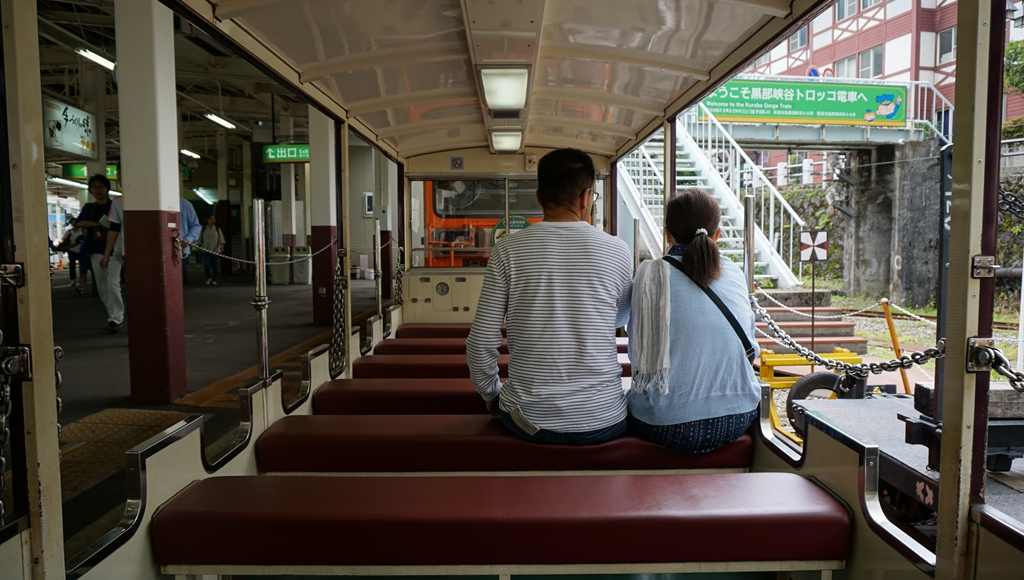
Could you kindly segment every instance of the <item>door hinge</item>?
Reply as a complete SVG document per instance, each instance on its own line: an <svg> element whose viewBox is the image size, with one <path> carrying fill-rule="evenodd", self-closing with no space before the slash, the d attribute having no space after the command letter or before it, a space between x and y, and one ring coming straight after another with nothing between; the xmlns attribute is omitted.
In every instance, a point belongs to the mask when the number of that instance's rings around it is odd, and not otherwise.
<svg viewBox="0 0 1024 580"><path fill-rule="evenodd" d="M995 257L988 255L977 255L972 257L972 278L978 279L981 278L995 278L995 269L1001 267L995 263Z"/></svg>
<svg viewBox="0 0 1024 580"><path fill-rule="evenodd" d="M15 347L0 347L0 373L9 377L24 381L32 380L31 355L30 348L26 346L19 346Z"/></svg>
<svg viewBox="0 0 1024 580"><path fill-rule="evenodd" d="M0 264L0 285L19 287L25 286L24 269L23 263L13 263L11 264Z"/></svg>

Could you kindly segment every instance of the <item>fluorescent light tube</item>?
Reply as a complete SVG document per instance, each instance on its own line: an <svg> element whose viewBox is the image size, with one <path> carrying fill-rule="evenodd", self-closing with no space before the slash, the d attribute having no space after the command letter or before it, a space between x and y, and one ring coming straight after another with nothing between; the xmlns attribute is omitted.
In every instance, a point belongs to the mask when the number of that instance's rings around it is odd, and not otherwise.
<svg viewBox="0 0 1024 580"><path fill-rule="evenodd" d="M237 127L230 122L214 114L211 113L204 116L211 121L228 129L234 129Z"/></svg>
<svg viewBox="0 0 1024 580"><path fill-rule="evenodd" d="M46 180L50 182L83 190L87 190L89 188L86 184L58 177L47 175ZM122 195L122 193L112 190L108 190L108 196L118 197Z"/></svg>
<svg viewBox="0 0 1024 580"><path fill-rule="evenodd" d="M210 205L214 205L217 200L217 197L203 191L199 188L193 188L193 192L205 202Z"/></svg>
<svg viewBox="0 0 1024 580"><path fill-rule="evenodd" d="M521 145L522 139L522 133L518 132L492 132L491 137L493 146L496 151L518 151Z"/></svg>
<svg viewBox="0 0 1024 580"><path fill-rule="evenodd" d="M113 71L116 63L85 48L79 48L74 51L83 57L88 59L98 64L111 71Z"/></svg>
<svg viewBox="0 0 1024 580"><path fill-rule="evenodd" d="M196 159L200 159L201 157L200 155L190 151L190 150L185 149L181 149L180 152L181 153L185 155Z"/></svg>
<svg viewBox="0 0 1024 580"><path fill-rule="evenodd" d="M480 73L486 106L492 110L516 110L525 108L529 77L528 70L522 69L496 68L498 69L481 69Z"/></svg>

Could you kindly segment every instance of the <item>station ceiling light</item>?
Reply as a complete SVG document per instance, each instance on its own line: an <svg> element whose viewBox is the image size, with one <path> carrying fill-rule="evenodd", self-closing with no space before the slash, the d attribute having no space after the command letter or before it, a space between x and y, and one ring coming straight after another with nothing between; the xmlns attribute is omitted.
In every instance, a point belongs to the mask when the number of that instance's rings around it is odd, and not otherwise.
<svg viewBox="0 0 1024 580"><path fill-rule="evenodd" d="M204 116L209 120L228 129L235 129L236 125L212 113L209 113Z"/></svg>
<svg viewBox="0 0 1024 580"><path fill-rule="evenodd" d="M525 108L529 81L529 74L526 68L486 68L480 70L480 74L485 102L488 108L492 110L517 110Z"/></svg>
<svg viewBox="0 0 1024 580"><path fill-rule="evenodd" d="M180 153L193 158L196 159L200 159L201 157L200 155L190 151L186 149L182 149L181 148Z"/></svg>
<svg viewBox="0 0 1024 580"><path fill-rule="evenodd" d="M46 175L46 181L56 184L76 188L76 189L87 190L89 186L84 183L70 180L63 178L50 175ZM123 194L113 190L109 190L108 195L115 197L121 196Z"/></svg>
<svg viewBox="0 0 1024 580"><path fill-rule="evenodd" d="M214 205L218 199L217 195L207 191L205 191L201 188L193 188L192 191L201 199L205 202L210 205Z"/></svg>
<svg viewBox="0 0 1024 580"><path fill-rule="evenodd" d="M111 71L113 71L116 65L115 62L86 48L76 48L75 52L85 58L93 62L98 64Z"/></svg>
<svg viewBox="0 0 1024 580"><path fill-rule="evenodd" d="M509 131L498 131L490 133L492 145L495 151L511 152L518 151L522 143L522 133Z"/></svg>

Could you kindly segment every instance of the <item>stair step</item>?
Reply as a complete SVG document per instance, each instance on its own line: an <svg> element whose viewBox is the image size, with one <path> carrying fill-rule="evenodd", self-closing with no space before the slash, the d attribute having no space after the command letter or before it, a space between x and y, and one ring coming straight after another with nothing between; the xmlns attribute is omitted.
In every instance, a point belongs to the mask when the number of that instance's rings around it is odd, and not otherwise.
<svg viewBox="0 0 1024 580"><path fill-rule="evenodd" d="M854 353L863 355L867 353L867 339L853 336L816 336L814 340L814 351L820 354L832 352L837 347L847 349ZM777 343L773 340L759 335L757 341L762 350L767 349L777 354L785 354L792 353L791 350ZM804 347L811 348L811 342L809 338L797 338L796 341Z"/></svg>
<svg viewBox="0 0 1024 580"><path fill-rule="evenodd" d="M814 324L814 337L853 337L856 325L851 322L828 320L816 320ZM812 325L809 319L797 320L777 321L778 326L799 342L803 342L804 337L810 338ZM757 327L767 332L767 324L762 322L757 322Z"/></svg>
<svg viewBox="0 0 1024 580"><path fill-rule="evenodd" d="M809 322L810 318L811 309L804 307L793 309L806 314L809 316L802 316L782 307L770 306L765 307L769 303L764 297L759 297L759 304L766 310L773 320L780 322L785 321L805 321ZM820 317L835 316L842 314L843 309L835 307L817 307L815 310L816 324L825 321L834 319L824 319Z"/></svg>

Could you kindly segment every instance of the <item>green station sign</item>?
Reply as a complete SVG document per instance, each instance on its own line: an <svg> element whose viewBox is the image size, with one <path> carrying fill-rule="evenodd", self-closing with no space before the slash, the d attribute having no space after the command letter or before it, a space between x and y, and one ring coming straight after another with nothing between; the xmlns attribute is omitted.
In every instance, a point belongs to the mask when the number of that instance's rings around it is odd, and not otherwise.
<svg viewBox="0 0 1024 580"><path fill-rule="evenodd" d="M502 218L497 222L492 230L492 246L507 235L526 228L532 224L526 217L514 215L509 218L507 227L505 218Z"/></svg>
<svg viewBox="0 0 1024 580"><path fill-rule="evenodd" d="M822 124L901 127L906 126L907 87L902 85L855 84L824 81L787 81L742 79L727 82L702 102L719 121L761 123Z"/></svg>
<svg viewBox="0 0 1024 580"><path fill-rule="evenodd" d="M80 179L84 180L89 177L86 165L79 163L71 163L62 165L62 177L68 179ZM118 179L118 166L114 164L107 164L105 167L105 174L108 179L114 180Z"/></svg>
<svg viewBox="0 0 1024 580"><path fill-rule="evenodd" d="M264 145L262 149L262 159L264 163L309 163L309 144L274 144L272 145Z"/></svg>

